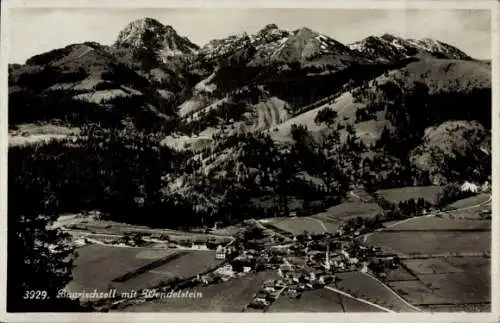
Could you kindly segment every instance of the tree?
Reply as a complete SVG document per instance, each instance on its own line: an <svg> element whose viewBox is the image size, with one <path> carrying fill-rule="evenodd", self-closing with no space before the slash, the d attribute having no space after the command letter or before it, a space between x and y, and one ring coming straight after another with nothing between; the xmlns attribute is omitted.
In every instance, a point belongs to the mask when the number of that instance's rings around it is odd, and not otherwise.
<svg viewBox="0 0 500 323"><path fill-rule="evenodd" d="M328 125L326 126L331 126L334 122L337 117L337 112L329 107L325 107L319 111L318 112L314 120L314 122L318 125L322 123L324 123Z"/></svg>

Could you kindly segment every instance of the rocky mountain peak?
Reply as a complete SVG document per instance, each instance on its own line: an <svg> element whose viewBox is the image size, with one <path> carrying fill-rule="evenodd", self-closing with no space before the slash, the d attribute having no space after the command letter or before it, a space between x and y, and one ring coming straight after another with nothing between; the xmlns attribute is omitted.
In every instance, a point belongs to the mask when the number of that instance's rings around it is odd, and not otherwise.
<svg viewBox="0 0 500 323"><path fill-rule="evenodd" d="M470 57L458 49L451 45L428 38L424 38L419 40L413 39L406 39L386 33L380 36L370 36L362 40L348 45L350 49L357 51L375 60L390 61L417 55L429 55L442 58L457 59L470 59Z"/></svg>
<svg viewBox="0 0 500 323"><path fill-rule="evenodd" d="M195 52L199 47L195 44L191 42L188 38L179 36L175 29L169 25L164 25L156 19L150 18L143 18L132 21L123 29L120 32L114 46L119 47L146 48L152 49L156 51L162 56L166 56L188 54Z"/></svg>

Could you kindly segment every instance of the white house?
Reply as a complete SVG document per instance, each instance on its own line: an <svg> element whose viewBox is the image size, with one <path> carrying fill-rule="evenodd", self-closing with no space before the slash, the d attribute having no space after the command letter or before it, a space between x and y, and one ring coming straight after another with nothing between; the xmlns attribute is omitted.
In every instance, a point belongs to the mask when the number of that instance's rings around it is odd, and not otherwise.
<svg viewBox="0 0 500 323"><path fill-rule="evenodd" d="M461 191L468 191L470 192L477 193L479 189L478 185L468 182L464 182L464 183L461 187Z"/></svg>
<svg viewBox="0 0 500 323"><path fill-rule="evenodd" d="M230 277L234 276L234 272L232 266L233 265L228 264L215 270L215 273L220 276L223 276Z"/></svg>

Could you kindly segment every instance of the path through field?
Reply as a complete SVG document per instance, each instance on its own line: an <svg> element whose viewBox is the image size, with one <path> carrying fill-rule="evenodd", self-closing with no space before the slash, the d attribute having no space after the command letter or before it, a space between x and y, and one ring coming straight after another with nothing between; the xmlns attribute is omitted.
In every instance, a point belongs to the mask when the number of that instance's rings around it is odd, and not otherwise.
<svg viewBox="0 0 500 323"><path fill-rule="evenodd" d="M389 309L379 305L366 300L361 298L358 298L352 295L337 289L329 286L325 286L324 288L332 291L342 295L366 304L377 308L386 312L395 313L395 311Z"/></svg>
<svg viewBox="0 0 500 323"><path fill-rule="evenodd" d="M372 275L368 273L364 272L361 272L365 275L375 280L385 288L388 290L404 303L411 308L419 312L423 311L417 307L416 307L408 302L404 299L392 289L384 283Z"/></svg>

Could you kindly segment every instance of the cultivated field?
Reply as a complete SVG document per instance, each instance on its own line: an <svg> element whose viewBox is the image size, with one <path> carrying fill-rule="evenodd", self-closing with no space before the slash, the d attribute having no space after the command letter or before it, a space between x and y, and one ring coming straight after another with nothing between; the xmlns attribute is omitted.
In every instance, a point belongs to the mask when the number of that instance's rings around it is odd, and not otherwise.
<svg viewBox="0 0 500 323"><path fill-rule="evenodd" d="M416 275L441 274L453 273L457 273L462 271L461 269L453 266L443 257L443 258L414 259L409 259L403 260L403 263L406 268Z"/></svg>
<svg viewBox="0 0 500 323"><path fill-rule="evenodd" d="M404 298L414 305L452 305L475 304L489 304L491 299L490 292L490 273L489 266L483 265L472 269L448 273L430 274L424 274L418 275L419 280L410 281L388 282L388 285ZM474 264L476 257L470 257L467 261Z"/></svg>
<svg viewBox="0 0 500 323"><path fill-rule="evenodd" d="M406 269L402 266L398 266L398 268L387 272L387 276L384 280L384 282L397 281L402 281L417 280L417 277L411 273Z"/></svg>
<svg viewBox="0 0 500 323"><path fill-rule="evenodd" d="M491 250L491 220L471 219L455 219L448 217L429 217L423 216L393 224L388 228L374 233L366 238L368 244L382 247L385 251L396 253L402 257L400 268L389 272L385 282L391 288L410 303L428 311L489 311L491 281L490 266L490 259L484 256ZM449 213L452 218L456 213L470 211L468 209ZM476 201L467 204L473 205L480 202Z"/></svg>
<svg viewBox="0 0 500 323"><path fill-rule="evenodd" d="M127 307L125 311L140 312L241 312L251 301L253 297L260 289L264 281L278 278L276 272L261 272L254 275L235 278L222 283L201 287L192 291L202 293L202 297L198 299L178 298L162 299Z"/></svg>
<svg viewBox="0 0 500 323"><path fill-rule="evenodd" d="M398 203L405 200L422 198L432 204L435 204L438 195L443 189L439 186L423 186L419 187L407 187L391 189L381 190L377 191L376 193L390 202L394 203Z"/></svg>
<svg viewBox="0 0 500 323"><path fill-rule="evenodd" d="M337 276L341 279L336 284L336 288L344 291L356 297L364 299L397 312L415 312L416 310L407 304L390 290L377 280L370 276L361 272L356 271L354 272L339 273Z"/></svg>

